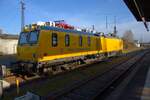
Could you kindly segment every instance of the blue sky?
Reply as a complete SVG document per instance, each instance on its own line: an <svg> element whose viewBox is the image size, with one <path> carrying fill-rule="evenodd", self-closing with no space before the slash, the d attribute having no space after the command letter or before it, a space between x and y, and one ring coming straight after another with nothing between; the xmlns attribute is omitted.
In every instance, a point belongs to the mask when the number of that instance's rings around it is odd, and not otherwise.
<svg viewBox="0 0 150 100"><path fill-rule="evenodd" d="M46 21L53 20L51 21L63 19L68 23L75 26L82 27L90 27L95 24L95 28L99 31L106 32L110 32L113 30L114 20L114 16L116 16L118 32L118 33L121 37L125 30L129 30L130 29L134 32L135 36L135 39L140 39L141 33L142 33L146 41L150 41L150 36L148 32L146 32L142 23L138 23L128 9L124 3L123 0L23 0L26 2L25 19L25 23L27 24L39 21ZM10 33L11 34L19 34L20 28L20 9L19 0L0 0L0 28L1 28L6 32ZM108 16L108 29L106 29L105 20L106 16Z"/></svg>

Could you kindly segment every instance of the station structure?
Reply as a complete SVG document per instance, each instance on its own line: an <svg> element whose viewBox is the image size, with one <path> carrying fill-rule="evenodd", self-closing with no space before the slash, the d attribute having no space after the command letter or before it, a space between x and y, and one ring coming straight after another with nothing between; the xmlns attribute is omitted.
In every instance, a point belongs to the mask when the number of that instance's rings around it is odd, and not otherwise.
<svg viewBox="0 0 150 100"><path fill-rule="evenodd" d="M150 8L150 0L124 0L125 3L134 16L135 16L136 20L140 22L140 21L143 22L147 30L148 31L149 31L148 24L149 21L150 23L150 12L149 14Z"/></svg>

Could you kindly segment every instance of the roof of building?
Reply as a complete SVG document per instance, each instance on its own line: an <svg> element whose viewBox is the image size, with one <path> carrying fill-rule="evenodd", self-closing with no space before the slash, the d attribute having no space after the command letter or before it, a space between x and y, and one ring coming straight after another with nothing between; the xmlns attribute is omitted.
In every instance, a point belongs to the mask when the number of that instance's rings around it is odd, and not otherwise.
<svg viewBox="0 0 150 100"><path fill-rule="evenodd" d="M142 16L146 21L150 21L150 12L149 14L150 8L150 0L124 0L124 1L130 10L133 14L137 20L138 21L143 21Z"/></svg>
<svg viewBox="0 0 150 100"><path fill-rule="evenodd" d="M5 39L18 39L20 37L18 35L6 34L0 34L0 38Z"/></svg>

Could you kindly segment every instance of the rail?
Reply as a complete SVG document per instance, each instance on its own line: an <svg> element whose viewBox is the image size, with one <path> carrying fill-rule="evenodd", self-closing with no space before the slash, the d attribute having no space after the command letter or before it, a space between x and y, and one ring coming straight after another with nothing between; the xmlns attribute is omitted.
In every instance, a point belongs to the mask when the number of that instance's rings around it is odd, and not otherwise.
<svg viewBox="0 0 150 100"><path fill-rule="evenodd" d="M121 62L113 67L109 70L104 73L90 78L86 80L84 80L80 82L75 83L73 86L67 88L61 89L63 90L57 91L57 92L46 97L45 99L62 100L68 100L72 99L79 100L79 99L84 100L92 100L96 98L97 96L101 94L116 81L120 78L135 65L141 60L148 51L144 51L139 54L126 61Z"/></svg>

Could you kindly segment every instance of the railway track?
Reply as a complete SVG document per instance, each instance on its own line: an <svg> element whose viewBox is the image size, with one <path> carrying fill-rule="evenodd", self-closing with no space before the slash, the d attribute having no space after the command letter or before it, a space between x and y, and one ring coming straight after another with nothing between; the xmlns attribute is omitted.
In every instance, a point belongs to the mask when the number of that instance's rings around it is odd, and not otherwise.
<svg viewBox="0 0 150 100"><path fill-rule="evenodd" d="M29 77L25 77L21 75L16 75L13 73L8 72L10 73L6 76L5 75L5 80L6 80L12 84L16 83L15 82L15 80L12 80L12 77L15 77L15 79L18 78L22 85L23 84L27 82L25 81L32 81L41 79L45 79L50 77L53 76L53 77L59 75L64 74L68 72L71 72L77 70L83 70L88 67L94 64L96 64L100 62L109 61L113 60L110 58L106 58L104 59L100 59L102 60L97 59L99 60L91 61L90 63L90 61L85 64L77 65L75 66L78 66L74 69L67 70L59 72L54 74L50 73L47 75L47 74L44 76L45 75L41 76L43 75L39 76L37 75L33 76L35 75ZM132 54L129 53L128 55L132 55L132 56L137 52L133 53L134 54L130 53ZM123 54L119 57L123 56L122 57L126 55L124 54Z"/></svg>
<svg viewBox="0 0 150 100"><path fill-rule="evenodd" d="M57 83L57 78L61 76L65 76L69 77L70 76L69 72L70 73L78 72L84 75L86 75L88 72L89 74L88 69L89 71L92 67L96 66L94 67L99 67L100 64L100 66L104 64L99 63L101 64L98 63L100 62L96 62L93 64L85 65L85 66L77 68L77 69L72 70L62 73L61 73L57 75L50 76L37 78L37 79L30 80L26 80L25 82L20 83L20 89L22 93L24 93L27 91L23 89L26 88L31 87L31 84L36 84L34 85L41 86L42 84L44 85L46 81L51 80L55 80L56 77L56 81ZM109 62L108 65L108 66L112 66L110 68L116 67L116 66L121 64L127 61L124 60L128 60L128 59L133 57L141 52L142 51L137 51L135 52L130 53L126 54L123 54L122 56L115 58L114 57L112 58L107 59L106 61L102 62L103 63ZM45 96L48 97L48 98L50 97L51 99L51 97L55 99L56 96L56 99L58 95L62 95L60 94L66 93L66 91L70 91L71 88L66 88L62 90L63 87L61 88L57 89L62 91L55 92L55 89L53 92L50 90L48 91L46 90L48 89L44 90L48 92L45 93L46 95L42 95L41 95L45 100ZM72 82L68 83L66 83L67 85L72 87L72 88L77 86L81 84L82 86L82 83L86 83L84 82L88 80L82 81L84 79L82 78L83 79L79 79L75 81L74 82L71 78ZM5 95L11 95L15 96L16 90L15 92L16 88L16 87L15 83L14 86L12 83L11 87L5 90ZM96 73L94 72L91 76L91 73L94 71L90 72L90 78L91 77L93 77ZM105 71L100 72L99 74L107 73ZM51 94L48 96L46 96L48 93L49 94L50 93L55 93L51 95ZM39 95L41 94L37 92L41 91L39 90L40 91L35 91L35 93L39 94ZM114 59L121 59L119 60L112 60ZM54 85L52 85L52 84L48 86L50 87ZM85 77L87 78L83 78L86 79L89 77L89 76ZM62 78L61 78L61 80L66 80ZM58 87L60 86L56 83ZM110 62L113 62L111 65ZM65 87L67 86L65 85L63 86ZM33 90L34 91L34 88L32 88ZM107 69L106 71L108 72ZM88 79L89 80L92 78ZM36 85L39 84L41 85ZM83 70L83 74L82 72ZM73 82L73 86L72 84ZM120 62L117 62L118 61Z"/></svg>
<svg viewBox="0 0 150 100"><path fill-rule="evenodd" d="M96 98L101 96L109 87L110 89L112 85L115 84L116 81L122 78L125 74L126 73L131 69L133 69L136 64L141 60L148 51L144 51L126 61L121 62L116 65L111 69L107 71L102 74L89 78L89 79L78 82L77 82L73 85L69 87L63 89L47 96L45 99L47 100L51 99L56 100L92 100L96 99Z"/></svg>

